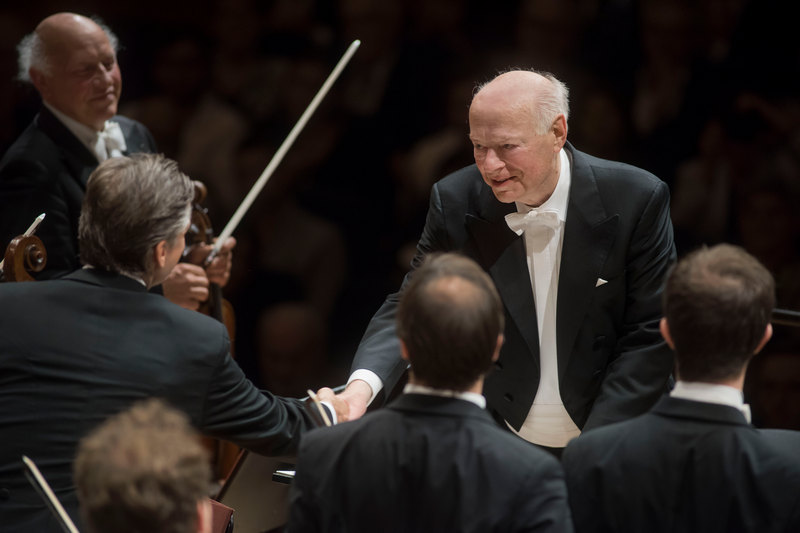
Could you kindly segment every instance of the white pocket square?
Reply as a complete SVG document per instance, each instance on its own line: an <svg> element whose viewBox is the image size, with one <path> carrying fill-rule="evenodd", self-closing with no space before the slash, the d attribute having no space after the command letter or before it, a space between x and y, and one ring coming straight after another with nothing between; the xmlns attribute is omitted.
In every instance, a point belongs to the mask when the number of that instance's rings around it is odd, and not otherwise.
<svg viewBox="0 0 800 533"><path fill-rule="evenodd" d="M606 280L602 278L598 278L596 283L596 287L602 286L603 285L607 283L607 280Z"/></svg>

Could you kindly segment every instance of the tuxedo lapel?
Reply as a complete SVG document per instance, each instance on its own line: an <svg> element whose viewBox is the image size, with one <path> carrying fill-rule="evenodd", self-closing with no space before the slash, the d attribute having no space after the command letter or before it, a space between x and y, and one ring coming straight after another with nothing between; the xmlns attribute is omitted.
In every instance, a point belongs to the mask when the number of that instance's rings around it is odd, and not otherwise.
<svg viewBox="0 0 800 533"><path fill-rule="evenodd" d="M539 341L534 299L527 263L524 240L508 228L503 216L516 210L514 203L504 204L496 200L488 186L482 193L478 213L474 216L467 213L465 222L478 252L476 259L492 278L508 312L527 343L530 353L538 355Z"/></svg>
<svg viewBox="0 0 800 533"><path fill-rule="evenodd" d="M38 128L49 137L60 150L63 162L69 173L78 183L82 189L85 189L88 178L92 171L97 167L98 163L96 156L92 153L71 133L67 127L52 114L47 108L43 107L36 120Z"/></svg>
<svg viewBox="0 0 800 533"><path fill-rule="evenodd" d="M120 116L115 116L111 120L118 123L125 139L126 147L125 151L122 154L126 156L137 153L153 153L156 147L150 144L149 139L136 130L135 123Z"/></svg>
<svg viewBox="0 0 800 533"><path fill-rule="evenodd" d="M557 306L557 342L559 377L563 379L578 332L588 312L600 273L615 239L619 214L607 214L602 204L592 170L582 155L567 144L566 149L572 163L572 173L566 224L564 231L559 279Z"/></svg>

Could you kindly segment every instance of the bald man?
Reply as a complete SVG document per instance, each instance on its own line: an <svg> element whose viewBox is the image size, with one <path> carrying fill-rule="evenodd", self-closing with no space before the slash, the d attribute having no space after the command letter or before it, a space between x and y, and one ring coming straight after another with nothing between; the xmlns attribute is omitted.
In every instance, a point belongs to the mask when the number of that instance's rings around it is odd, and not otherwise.
<svg viewBox="0 0 800 533"><path fill-rule="evenodd" d="M576 150L567 140L569 107L567 87L550 74L520 70L506 72L477 89L469 110L470 135L476 164L449 175L434 185L426 223L406 282L426 255L435 251L459 251L476 260L492 277L502 298L506 314L505 343L482 391L499 422L525 439L559 454L568 441L587 429L629 418L646 411L668 387L673 360L659 333L661 284L675 256L667 186L652 174L626 164L602 160ZM406 367L395 334L394 318L399 295L390 295L371 321L356 354L348 387L341 396L349 402L352 417L359 416L380 390L392 388Z"/></svg>
<svg viewBox="0 0 800 533"><path fill-rule="evenodd" d="M106 158L140 152L156 152L156 145L149 131L141 124L116 114L122 86L120 69L116 59L117 39L109 29L86 17L71 13L57 13L46 18L19 45L19 79L32 83L42 98L42 108L31 124L8 150L0 162L0 247L4 247L15 236L21 234L41 212L47 216L37 232L48 253L46 269L36 277L40 279L61 277L80 267L77 237L80 208L89 174ZM232 238L224 248L220 258L205 271L199 265L180 263L163 284L164 296L184 307L196 308L207 299L209 280L224 286L230 270L229 252L236 243ZM199 263L211 248L194 250L193 258Z"/></svg>

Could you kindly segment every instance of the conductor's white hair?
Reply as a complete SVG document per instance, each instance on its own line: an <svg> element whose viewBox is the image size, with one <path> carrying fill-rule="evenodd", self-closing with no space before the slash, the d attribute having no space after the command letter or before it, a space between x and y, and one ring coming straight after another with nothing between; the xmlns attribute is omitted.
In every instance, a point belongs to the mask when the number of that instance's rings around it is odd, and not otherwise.
<svg viewBox="0 0 800 533"><path fill-rule="evenodd" d="M45 45L35 31L24 36L17 46L18 58L18 70L17 79L24 82L32 83L29 72L32 67L46 74L50 73L51 66ZM107 37L115 54L118 52L118 39L111 29L98 19L92 17L92 20L103 30Z"/></svg>

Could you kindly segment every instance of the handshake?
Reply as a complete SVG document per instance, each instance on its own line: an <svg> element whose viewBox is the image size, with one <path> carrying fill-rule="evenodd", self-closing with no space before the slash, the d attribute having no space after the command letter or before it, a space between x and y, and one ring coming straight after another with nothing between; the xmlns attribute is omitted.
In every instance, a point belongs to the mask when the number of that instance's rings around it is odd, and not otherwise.
<svg viewBox="0 0 800 533"><path fill-rule="evenodd" d="M324 387L315 392L308 390L310 400L317 404L318 411L326 425L359 419L366 411L368 402L372 395L372 390L366 382L356 379L351 382L343 391L337 394L330 388ZM320 404L324 402L336 413L336 422L331 421Z"/></svg>

